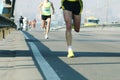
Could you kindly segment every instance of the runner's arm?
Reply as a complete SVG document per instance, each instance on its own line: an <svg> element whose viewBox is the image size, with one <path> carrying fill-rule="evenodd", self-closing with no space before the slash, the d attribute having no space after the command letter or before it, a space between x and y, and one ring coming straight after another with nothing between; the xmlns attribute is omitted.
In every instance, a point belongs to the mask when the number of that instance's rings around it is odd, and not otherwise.
<svg viewBox="0 0 120 80"><path fill-rule="evenodd" d="M52 16L55 12L54 7L52 1L51 3L52 11Z"/></svg>

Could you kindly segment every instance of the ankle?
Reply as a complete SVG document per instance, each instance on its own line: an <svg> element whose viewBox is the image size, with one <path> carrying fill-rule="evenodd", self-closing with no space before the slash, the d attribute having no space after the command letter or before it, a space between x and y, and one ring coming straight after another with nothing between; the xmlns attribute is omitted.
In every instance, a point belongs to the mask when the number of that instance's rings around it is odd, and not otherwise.
<svg viewBox="0 0 120 80"><path fill-rule="evenodd" d="M68 46L68 51L71 50L72 50L72 46Z"/></svg>

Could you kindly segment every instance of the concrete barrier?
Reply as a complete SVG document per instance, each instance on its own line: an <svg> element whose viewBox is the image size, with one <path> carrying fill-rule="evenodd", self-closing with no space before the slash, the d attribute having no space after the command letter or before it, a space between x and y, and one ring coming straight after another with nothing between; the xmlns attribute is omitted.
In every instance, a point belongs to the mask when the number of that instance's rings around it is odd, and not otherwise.
<svg viewBox="0 0 120 80"><path fill-rule="evenodd" d="M3 38L3 33L1 27L0 29L0 40L4 39Z"/></svg>
<svg viewBox="0 0 120 80"><path fill-rule="evenodd" d="M9 19L4 17L0 15L0 40L5 39L7 35L9 35L11 31L16 29L16 27L17 27L15 23Z"/></svg>

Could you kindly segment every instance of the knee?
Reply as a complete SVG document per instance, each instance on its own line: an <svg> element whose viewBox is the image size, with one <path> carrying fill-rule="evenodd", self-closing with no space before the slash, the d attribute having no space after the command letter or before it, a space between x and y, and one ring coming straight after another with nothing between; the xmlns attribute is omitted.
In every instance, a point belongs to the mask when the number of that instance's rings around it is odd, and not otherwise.
<svg viewBox="0 0 120 80"><path fill-rule="evenodd" d="M66 31L71 31L71 26L66 26Z"/></svg>

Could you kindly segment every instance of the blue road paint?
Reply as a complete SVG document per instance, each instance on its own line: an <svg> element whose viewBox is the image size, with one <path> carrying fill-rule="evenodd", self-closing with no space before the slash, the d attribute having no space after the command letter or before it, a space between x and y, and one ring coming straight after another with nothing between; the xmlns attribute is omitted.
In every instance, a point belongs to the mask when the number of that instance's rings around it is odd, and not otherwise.
<svg viewBox="0 0 120 80"><path fill-rule="evenodd" d="M41 53L33 42L28 42L28 43L30 46L32 50L34 56L38 64L44 75L46 79L47 80L61 80L54 70L53 69L47 62L41 54ZM23 33L25 38L25 39L29 39L29 37Z"/></svg>

